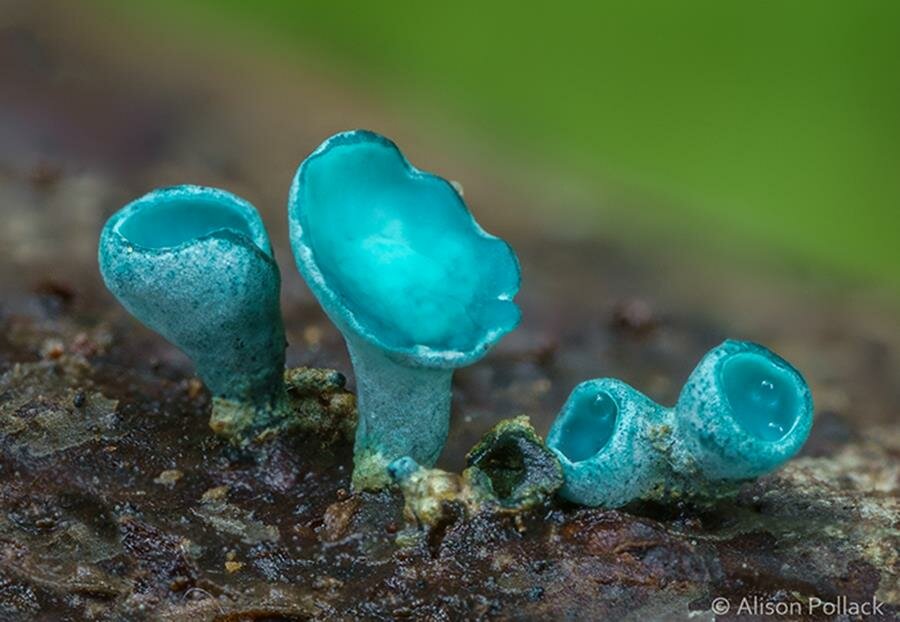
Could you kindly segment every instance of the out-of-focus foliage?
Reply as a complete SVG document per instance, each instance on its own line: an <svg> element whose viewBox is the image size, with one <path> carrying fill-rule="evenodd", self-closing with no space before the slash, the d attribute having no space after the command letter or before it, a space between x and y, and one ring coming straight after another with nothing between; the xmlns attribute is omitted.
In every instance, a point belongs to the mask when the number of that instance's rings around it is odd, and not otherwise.
<svg viewBox="0 0 900 622"><path fill-rule="evenodd" d="M651 200L641 201L639 218L674 232L715 228L719 241L748 249L794 256L810 266L884 283L900 283L900 3L838 0L737 3L715 1L611 3L377 2L331 2L196 0L191 3L145 0L141 10L167 20L197 20L204 28L241 29L287 54L316 54L318 59L359 79L385 101L447 113L510 149L537 149L590 183L638 190Z"/></svg>

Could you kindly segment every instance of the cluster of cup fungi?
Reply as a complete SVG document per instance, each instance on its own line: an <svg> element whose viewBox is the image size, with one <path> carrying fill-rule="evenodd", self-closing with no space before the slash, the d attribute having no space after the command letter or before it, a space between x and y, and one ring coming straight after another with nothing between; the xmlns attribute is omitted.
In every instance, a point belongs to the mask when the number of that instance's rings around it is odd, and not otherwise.
<svg viewBox="0 0 900 622"><path fill-rule="evenodd" d="M326 425L307 397L325 393L349 432L355 427L353 488L360 490L398 485L421 518L445 495L475 506L517 511L556 494L575 504L615 508L637 500L685 496L710 497L777 468L798 452L812 428L812 395L801 374L782 358L759 344L729 340L710 351L691 373L674 408L664 408L624 382L609 378L589 380L575 387L543 442L523 416L501 422L468 454L468 467L460 477L433 468L449 434L452 370L478 362L520 319L514 299L520 284L519 264L511 245L479 227L454 183L413 167L392 141L372 132L357 129L330 137L302 162L291 185L288 202L289 232L297 267L325 312L345 338L355 374L356 398L342 390L342 376L326 370L285 370L285 335L279 305L280 275L263 222L252 204L224 190L188 185L157 189L125 206L109 219L100 237L99 258L104 283L133 316L187 353L213 397L211 427L240 445L293 426L319 430Z"/></svg>

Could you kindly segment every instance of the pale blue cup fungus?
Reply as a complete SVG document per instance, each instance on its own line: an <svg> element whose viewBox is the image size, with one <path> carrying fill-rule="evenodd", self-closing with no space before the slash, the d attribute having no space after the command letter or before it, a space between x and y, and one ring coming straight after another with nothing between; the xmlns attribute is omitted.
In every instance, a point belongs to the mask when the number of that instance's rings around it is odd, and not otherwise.
<svg viewBox="0 0 900 622"><path fill-rule="evenodd" d="M590 506L619 507L632 501L680 497L711 498L732 492L739 483L773 471L796 454L804 443L812 427L813 407L811 392L801 374L782 358L762 346L752 343L729 340L707 353L689 377L674 408L663 407L621 381L610 379L593 380L581 384L573 391L551 428L547 443L561 461L565 482L559 494L572 502Z"/></svg>
<svg viewBox="0 0 900 622"><path fill-rule="evenodd" d="M237 440L250 430L262 430L282 414L284 398L285 335L279 306L280 276L264 226L255 208L245 200L219 189L187 185L154 190L123 207L110 218L102 231L99 246L99 264L106 286L133 316L187 353L214 398L211 426L218 432Z"/></svg>
<svg viewBox="0 0 900 622"><path fill-rule="evenodd" d="M804 378L791 364L763 346L749 342L728 340L706 354L687 380L676 405L677 424L698 468L710 480L744 480L759 476L776 469L799 451L809 435L813 420L812 395Z"/></svg>
<svg viewBox="0 0 900 622"><path fill-rule="evenodd" d="M547 437L547 446L556 453L564 472L564 482L559 494L568 500L590 506L619 507L634 499L642 497L651 488L658 477L657 456L653 446L644 441L646 423L665 421L665 409L622 381L608 378L582 382L573 390L554 423Z"/></svg>
<svg viewBox="0 0 900 622"><path fill-rule="evenodd" d="M393 460L407 456L424 466L434 465L448 436L452 370L475 362L519 322L519 309L512 300L519 288L519 266L514 252L506 242L485 232L475 221L457 190L445 179L412 167L392 141L367 130L342 132L326 140L300 165L291 187L288 205L291 241L298 269L332 321L345 337L355 371L359 413L355 450L354 488L381 488L391 481L386 469Z"/></svg>

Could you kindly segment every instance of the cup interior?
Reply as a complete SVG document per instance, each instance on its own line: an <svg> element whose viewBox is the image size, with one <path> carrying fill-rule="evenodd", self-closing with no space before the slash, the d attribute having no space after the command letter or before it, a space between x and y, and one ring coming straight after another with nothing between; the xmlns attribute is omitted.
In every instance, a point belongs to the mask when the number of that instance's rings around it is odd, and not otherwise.
<svg viewBox="0 0 900 622"><path fill-rule="evenodd" d="M336 146L304 163L298 203L304 207L297 215L318 270L346 309L388 349L409 350L422 346L435 351L476 352L488 338L511 329L518 321L518 309L511 299L518 282L518 267L507 244L486 234L475 224L457 192L442 179L410 168L394 145L373 138Z"/></svg>
<svg viewBox="0 0 900 622"><path fill-rule="evenodd" d="M252 241L254 237L252 229L244 216L238 208L221 202L200 197L180 197L144 205L139 209L134 211L118 225L117 231L132 243L145 248L158 249L177 247L191 240L199 238L220 230L229 230L243 235Z"/></svg>
<svg viewBox="0 0 900 622"><path fill-rule="evenodd" d="M572 463L582 462L599 454L606 446L614 433L619 416L618 404L608 392L600 390L583 393L575 397L564 416L557 438L556 448Z"/></svg>
<svg viewBox="0 0 900 622"><path fill-rule="evenodd" d="M735 355L723 361L719 368L720 383L736 423L746 432L762 440L774 442L788 434L800 415L801 405L797 379L793 373L775 361L756 353L744 352Z"/></svg>

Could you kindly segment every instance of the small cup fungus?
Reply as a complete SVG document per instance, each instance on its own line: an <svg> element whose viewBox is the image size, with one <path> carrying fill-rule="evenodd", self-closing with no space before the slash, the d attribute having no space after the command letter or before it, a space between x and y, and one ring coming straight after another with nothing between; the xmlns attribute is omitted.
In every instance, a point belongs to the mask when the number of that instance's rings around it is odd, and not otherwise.
<svg viewBox="0 0 900 622"><path fill-rule="evenodd" d="M99 264L106 286L132 315L179 347L192 359L199 374L218 402L213 411L212 428L235 438L248 429L262 429L278 415L284 394L284 356L286 343L279 306L280 276L264 226L255 208L240 197L219 189L185 185L154 190L123 207L108 220L99 239Z"/></svg>
<svg viewBox="0 0 900 622"><path fill-rule="evenodd" d="M750 479L778 468L800 450L811 429L813 414L812 394L800 373L784 360L758 344L729 340L707 353L689 377L674 408L665 408L619 380L603 379L584 382L573 391L553 425L547 443L560 459L566 480L559 494L571 501L590 506L621 507L632 500L676 495L703 497L733 489L734 483Z"/></svg>
<svg viewBox="0 0 900 622"><path fill-rule="evenodd" d="M813 414L812 395L803 377L791 364L764 347L754 343L729 340L707 353L687 380L676 405L677 423L699 468L710 480L741 480L753 478L776 469L799 451L806 440L812 426Z"/></svg>

